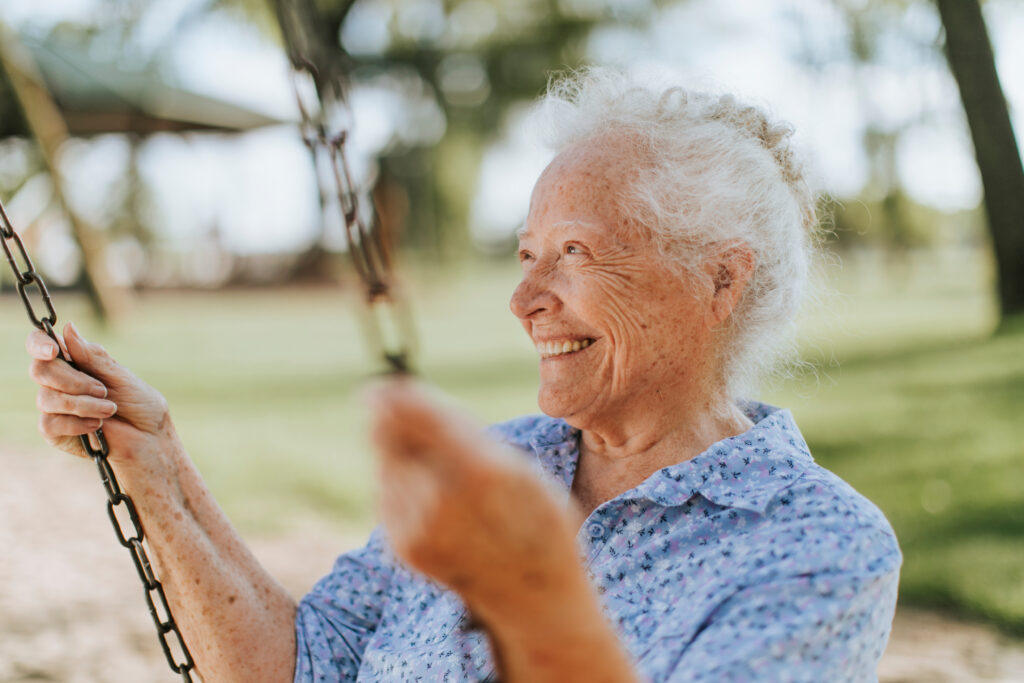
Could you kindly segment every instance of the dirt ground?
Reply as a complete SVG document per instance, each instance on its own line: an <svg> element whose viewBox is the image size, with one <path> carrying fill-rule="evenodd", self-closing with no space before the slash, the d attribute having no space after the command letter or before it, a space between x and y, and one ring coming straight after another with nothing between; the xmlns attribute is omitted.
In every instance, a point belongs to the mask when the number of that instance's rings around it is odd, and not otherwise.
<svg viewBox="0 0 1024 683"><path fill-rule="evenodd" d="M141 683L180 680L167 669L143 601L142 590L127 553L117 545L107 520L102 493L93 467L50 452L17 453L0 449L0 652L0 683L55 681L71 683ZM890 644L879 670L879 679L889 683L997 681L1024 681L1024 642L1007 640L987 626L962 622L922 611L901 609L897 615ZM250 538L257 556L297 597L328 570L336 553L361 542L313 520L278 538Z"/></svg>

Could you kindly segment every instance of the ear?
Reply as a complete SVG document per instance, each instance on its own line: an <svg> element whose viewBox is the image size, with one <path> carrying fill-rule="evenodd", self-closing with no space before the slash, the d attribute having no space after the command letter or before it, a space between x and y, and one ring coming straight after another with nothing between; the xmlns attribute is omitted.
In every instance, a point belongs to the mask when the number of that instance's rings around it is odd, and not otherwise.
<svg viewBox="0 0 1024 683"><path fill-rule="evenodd" d="M709 258L705 265L705 270L713 285L713 293L708 314L710 327L718 327L727 320L739 302L745 287L753 272L756 262L756 258L753 252L745 242L737 241L729 244Z"/></svg>

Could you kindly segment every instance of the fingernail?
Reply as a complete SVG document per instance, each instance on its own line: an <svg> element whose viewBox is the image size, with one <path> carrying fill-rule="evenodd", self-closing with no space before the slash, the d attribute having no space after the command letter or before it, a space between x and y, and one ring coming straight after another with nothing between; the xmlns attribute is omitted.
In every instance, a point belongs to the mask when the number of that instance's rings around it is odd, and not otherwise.
<svg viewBox="0 0 1024 683"><path fill-rule="evenodd" d="M108 416L113 416L117 411L117 404L111 401L104 401L102 407L108 412Z"/></svg>
<svg viewBox="0 0 1024 683"><path fill-rule="evenodd" d="M73 322L69 322L69 326L73 334L81 339L84 339Z"/></svg>
<svg viewBox="0 0 1024 683"><path fill-rule="evenodd" d="M90 388L90 395L97 398L106 398L107 394L107 390L105 386L101 383L94 383Z"/></svg>

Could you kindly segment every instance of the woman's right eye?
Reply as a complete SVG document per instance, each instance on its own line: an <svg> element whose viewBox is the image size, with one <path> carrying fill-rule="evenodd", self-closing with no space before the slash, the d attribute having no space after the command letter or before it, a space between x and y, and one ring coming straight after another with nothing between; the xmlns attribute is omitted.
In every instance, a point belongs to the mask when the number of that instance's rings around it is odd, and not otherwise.
<svg viewBox="0 0 1024 683"><path fill-rule="evenodd" d="M519 250L519 259L521 263L528 261L535 259L534 258L533 254L528 251L524 250Z"/></svg>

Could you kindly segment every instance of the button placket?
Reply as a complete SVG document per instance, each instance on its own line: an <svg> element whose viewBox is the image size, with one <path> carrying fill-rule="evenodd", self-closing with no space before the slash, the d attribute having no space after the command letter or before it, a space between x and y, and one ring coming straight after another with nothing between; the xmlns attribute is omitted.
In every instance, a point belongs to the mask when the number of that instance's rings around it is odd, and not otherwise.
<svg viewBox="0 0 1024 683"><path fill-rule="evenodd" d="M587 519L579 530L577 538L589 549L588 556L588 565L596 560L613 536L616 524L621 515L621 507L619 503L613 500L605 503L598 507Z"/></svg>

